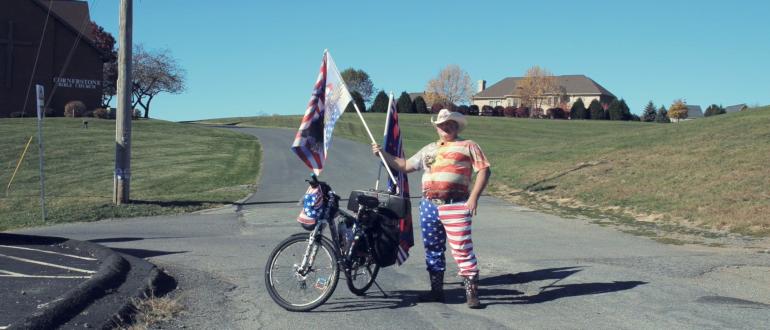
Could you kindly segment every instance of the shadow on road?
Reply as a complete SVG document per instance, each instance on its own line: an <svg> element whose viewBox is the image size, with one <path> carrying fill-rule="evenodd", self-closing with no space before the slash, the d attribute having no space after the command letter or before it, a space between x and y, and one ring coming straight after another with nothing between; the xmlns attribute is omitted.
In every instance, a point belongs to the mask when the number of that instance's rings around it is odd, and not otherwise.
<svg viewBox="0 0 770 330"><path fill-rule="evenodd" d="M163 207L173 207L171 206L179 207L200 206L216 204L232 204L232 201L163 201L141 200L133 200L129 201L133 204L146 205L155 205Z"/></svg>
<svg viewBox="0 0 770 330"><path fill-rule="evenodd" d="M94 243L109 243L126 242L143 240L164 239L187 238L180 236L176 236L174 237L152 237L148 238L140 237L114 237L110 238L92 239L87 241Z"/></svg>
<svg viewBox="0 0 770 330"><path fill-rule="evenodd" d="M190 251L169 251L147 250L143 249L121 248L110 248L117 252L133 256L139 258L147 258L159 256L177 254L189 252Z"/></svg>
<svg viewBox="0 0 770 330"><path fill-rule="evenodd" d="M333 301L327 302L320 308L314 312L343 312L360 311L384 309L395 309L407 307L411 307L416 305L416 299L415 295L409 294L408 291L401 291L397 292L389 292L387 298L378 292L369 292L365 297L343 298L337 299Z"/></svg>
<svg viewBox="0 0 770 330"><path fill-rule="evenodd" d="M636 281L624 281L581 283L555 285L560 281L582 270L583 267L562 267L558 268L552 268L514 274L505 274L479 279L479 297L485 305L504 304L533 304L547 302L567 297L600 294L632 289L648 282ZM539 292L534 295L522 296L524 292L504 287L506 286L540 281L555 280L551 283L540 288ZM458 289L447 290L447 299L450 303L455 301L462 302L464 297L464 290Z"/></svg>

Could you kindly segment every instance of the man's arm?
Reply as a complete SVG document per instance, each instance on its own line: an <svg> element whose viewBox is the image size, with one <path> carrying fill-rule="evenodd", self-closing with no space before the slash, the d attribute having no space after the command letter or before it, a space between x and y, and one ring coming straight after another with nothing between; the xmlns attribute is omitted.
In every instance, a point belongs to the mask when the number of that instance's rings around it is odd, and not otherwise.
<svg viewBox="0 0 770 330"><path fill-rule="evenodd" d="M466 203L467 208L471 211L472 215L476 215L477 211L478 203L478 199L485 188L491 175L491 171L489 166L478 171L476 177L474 185L468 200Z"/></svg>
<svg viewBox="0 0 770 330"><path fill-rule="evenodd" d="M397 171L408 173L415 171L415 170L406 160L402 158L396 157L386 152L382 152L380 146L376 144L372 144L372 150L374 155L379 156L380 152L390 168L397 170Z"/></svg>

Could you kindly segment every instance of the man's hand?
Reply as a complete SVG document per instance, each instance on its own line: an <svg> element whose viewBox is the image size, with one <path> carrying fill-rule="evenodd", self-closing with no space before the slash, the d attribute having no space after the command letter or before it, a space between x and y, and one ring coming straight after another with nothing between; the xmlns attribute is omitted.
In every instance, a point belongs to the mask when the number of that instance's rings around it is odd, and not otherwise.
<svg viewBox="0 0 770 330"><path fill-rule="evenodd" d="M374 143L372 143L372 151L375 156L379 156L379 155L382 151L380 146L378 144Z"/></svg>
<svg viewBox="0 0 770 330"><path fill-rule="evenodd" d="M478 202L477 199L474 199L472 198L465 202L466 207L470 212L472 216L475 216L477 213Z"/></svg>

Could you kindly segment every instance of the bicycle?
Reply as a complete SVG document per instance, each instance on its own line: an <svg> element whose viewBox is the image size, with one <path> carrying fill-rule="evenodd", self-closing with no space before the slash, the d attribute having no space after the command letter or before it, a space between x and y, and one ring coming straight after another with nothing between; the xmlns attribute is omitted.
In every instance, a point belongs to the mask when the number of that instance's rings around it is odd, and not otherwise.
<svg viewBox="0 0 770 330"><path fill-rule="evenodd" d="M344 271L348 288L356 295L363 296L374 283L386 298L387 296L375 281L381 266L377 259L372 233L372 229L377 221L395 221L404 215L406 204L402 198L388 194L370 191L353 191L348 201L348 209L357 213L353 215L339 208L340 198L327 183L318 181L316 175L311 175L310 180L305 180L314 188L320 188L323 199L323 206L315 225L309 233L299 233L290 236L276 246L268 258L265 270L265 283L270 297L279 305L288 311L309 311L325 303L333 293L338 283L340 268ZM323 232L328 226L331 238L324 236Z"/></svg>

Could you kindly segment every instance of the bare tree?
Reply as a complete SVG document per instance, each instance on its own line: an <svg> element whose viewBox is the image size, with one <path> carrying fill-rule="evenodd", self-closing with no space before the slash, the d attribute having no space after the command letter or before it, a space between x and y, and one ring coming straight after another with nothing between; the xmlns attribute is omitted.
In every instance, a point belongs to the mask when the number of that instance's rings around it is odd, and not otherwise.
<svg viewBox="0 0 770 330"><path fill-rule="evenodd" d="M427 85L425 91L425 98L427 102L432 104L441 103L449 103L454 104L467 103L470 99L472 95L472 88L471 79L469 75L457 65L449 65L440 71L439 75L434 79L430 80Z"/></svg>
<svg viewBox="0 0 770 330"><path fill-rule="evenodd" d="M370 102L375 91L374 85L369 76L364 70L359 70L352 68L348 68L341 72L341 75L347 86L351 92L358 92L366 103ZM365 111L365 109L360 109L358 110Z"/></svg>
<svg viewBox="0 0 770 330"><path fill-rule="evenodd" d="M563 87L559 86L558 82L551 72L544 68L537 66L533 66L527 70L525 77L518 81L516 85L517 94L521 97L522 104L533 109L542 109L544 103L551 103L555 106L562 103L566 94ZM554 102L549 102L549 98L553 98Z"/></svg>
<svg viewBox="0 0 770 330"><path fill-rule="evenodd" d="M132 89L133 103L132 107L141 106L144 110L144 118L149 118L150 105L155 96L163 92L173 94L177 94L183 92L185 88L185 72L178 64L176 60L170 55L170 51L166 49L155 51L147 51L141 44L136 46L133 52L132 71L133 88Z"/></svg>

